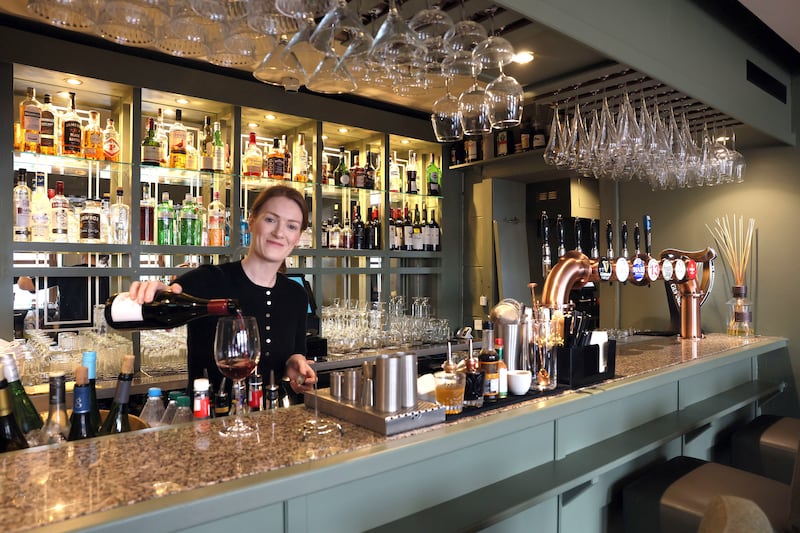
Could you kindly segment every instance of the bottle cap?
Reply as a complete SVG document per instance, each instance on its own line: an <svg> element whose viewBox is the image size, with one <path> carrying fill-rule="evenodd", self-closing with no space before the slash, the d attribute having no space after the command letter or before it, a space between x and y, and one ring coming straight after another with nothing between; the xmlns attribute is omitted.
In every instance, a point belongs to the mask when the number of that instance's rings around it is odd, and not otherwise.
<svg viewBox="0 0 800 533"><path fill-rule="evenodd" d="M152 387L148 388L148 397L155 397L160 398L162 392L160 388L158 387Z"/></svg>
<svg viewBox="0 0 800 533"><path fill-rule="evenodd" d="M209 389L209 380L205 378L198 378L194 380L193 389L197 392L207 392Z"/></svg>
<svg viewBox="0 0 800 533"><path fill-rule="evenodd" d="M176 400L183 394L179 391L170 391L168 394L168 399L171 400Z"/></svg>
<svg viewBox="0 0 800 533"><path fill-rule="evenodd" d="M82 363L84 363L90 361L96 361L97 357L97 353L94 351L88 351L88 350L82 352Z"/></svg>
<svg viewBox="0 0 800 533"><path fill-rule="evenodd" d="M123 359L121 371L122 374L132 374L134 369L134 363L135 355L124 355Z"/></svg>
<svg viewBox="0 0 800 533"><path fill-rule="evenodd" d="M189 397L185 395L182 395L177 398L177 403L178 407L190 407L191 401Z"/></svg>

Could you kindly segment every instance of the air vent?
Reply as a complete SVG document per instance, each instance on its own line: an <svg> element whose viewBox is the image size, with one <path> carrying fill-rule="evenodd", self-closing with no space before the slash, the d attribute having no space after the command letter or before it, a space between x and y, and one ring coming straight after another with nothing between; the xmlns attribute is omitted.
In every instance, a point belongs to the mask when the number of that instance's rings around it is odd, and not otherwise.
<svg viewBox="0 0 800 533"><path fill-rule="evenodd" d="M748 81L765 92L778 100L782 103L786 104L787 100L787 87L782 83L764 70L753 63L749 59L746 62L746 77Z"/></svg>
<svg viewBox="0 0 800 533"><path fill-rule="evenodd" d="M550 191L541 191L537 193L537 202L541 202L558 200L558 193L555 189Z"/></svg>

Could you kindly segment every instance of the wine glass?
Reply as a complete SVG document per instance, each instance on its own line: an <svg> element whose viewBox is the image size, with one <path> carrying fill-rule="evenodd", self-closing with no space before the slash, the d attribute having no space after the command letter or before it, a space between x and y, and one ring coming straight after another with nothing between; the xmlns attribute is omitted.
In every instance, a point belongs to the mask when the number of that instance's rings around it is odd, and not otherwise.
<svg viewBox="0 0 800 533"><path fill-rule="evenodd" d="M214 345L215 360L218 368L223 375L233 381L236 398L234 405L235 413L234 423L219 433L225 436L246 436L254 433L254 428L243 421L241 417L244 407L244 389L243 382L253 371L256 367L260 358L261 346L257 322L254 316L230 316L220 318L217 323Z"/></svg>

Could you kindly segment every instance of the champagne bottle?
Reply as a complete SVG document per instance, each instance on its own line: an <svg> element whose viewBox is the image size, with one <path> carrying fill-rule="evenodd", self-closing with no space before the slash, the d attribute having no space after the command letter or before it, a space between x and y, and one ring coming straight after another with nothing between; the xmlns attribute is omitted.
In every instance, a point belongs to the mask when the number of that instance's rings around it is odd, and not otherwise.
<svg viewBox="0 0 800 533"><path fill-rule="evenodd" d="M105 309L105 318L110 327L120 330L166 329L178 327L194 319L207 316L233 315L239 313L239 305L237 301L232 299L214 299L208 300L194 297L185 293L176 294L171 291L158 292L153 301L141 305L131 299L127 292L114 295L107 301Z"/></svg>
<svg viewBox="0 0 800 533"><path fill-rule="evenodd" d="M110 410L97 435L107 435L126 432L130 432L129 409L129 402L130 390L133 377L134 355L125 355L123 359L121 371L118 377L115 393L112 405Z"/></svg>
<svg viewBox="0 0 800 533"><path fill-rule="evenodd" d="M101 424L101 419L97 402L96 385L96 370L97 352L87 350L82 353L81 365L87 368L88 375L89 397L90 395L89 405L92 424L96 432L99 428Z"/></svg>
<svg viewBox="0 0 800 533"><path fill-rule="evenodd" d="M12 354L3 354L0 358L0 363L2 366L5 376L0 374L0 381L4 376L7 381L13 412L21 430L26 435L32 431L41 429L43 426L43 421L39 413L28 396L20 380L17 364Z"/></svg>
<svg viewBox="0 0 800 533"><path fill-rule="evenodd" d="M70 429L67 440L72 441L90 438L96 436L97 428L92 422L91 411L91 389L89 385L89 370L84 366L78 366L75 372L75 385L73 391L73 408L70 420Z"/></svg>
<svg viewBox="0 0 800 533"><path fill-rule="evenodd" d="M8 381L4 378L0 380L0 453L27 448L28 444L20 428L14 415ZM0 366L0 376L2 376L2 366Z"/></svg>
<svg viewBox="0 0 800 533"><path fill-rule="evenodd" d="M65 375L63 371L49 372L49 410L47 420L45 424L44 431L45 442L49 444L61 442L66 439L69 433L69 420L67 416L65 402L66 393L65 388Z"/></svg>

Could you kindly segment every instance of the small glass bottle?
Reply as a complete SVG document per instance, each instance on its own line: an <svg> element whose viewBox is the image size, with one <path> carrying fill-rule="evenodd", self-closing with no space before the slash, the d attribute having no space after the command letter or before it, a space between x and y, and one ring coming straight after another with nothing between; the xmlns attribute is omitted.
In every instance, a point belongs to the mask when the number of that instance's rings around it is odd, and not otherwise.
<svg viewBox="0 0 800 533"><path fill-rule="evenodd" d="M484 329L482 343L482 347L479 356L481 372L484 374L484 402L496 402L499 396L499 358L497 353L494 348L493 324L490 320L489 322L484 323Z"/></svg>
<svg viewBox="0 0 800 533"><path fill-rule="evenodd" d="M219 387L215 394L214 401L214 411L215 417L227 416L230 411L230 397L226 387L226 382L227 378L223 377Z"/></svg>
<svg viewBox="0 0 800 533"><path fill-rule="evenodd" d="M226 214L225 205L220 201L220 191L214 191L213 196L213 200L209 205L207 211L207 224L208 246L223 246L225 234L225 218Z"/></svg>
<svg viewBox="0 0 800 533"><path fill-rule="evenodd" d="M83 151L85 159L98 160L104 159L103 150L103 131L100 125L100 113L97 111L90 111L90 116L89 121L83 132Z"/></svg>
<svg viewBox="0 0 800 533"><path fill-rule="evenodd" d="M480 370L480 362L474 355L473 350L472 339L469 339L469 353L468 357L465 361L466 371L465 394L464 401L464 406L479 408L483 406L484 399L483 395L484 383L484 375Z"/></svg>
<svg viewBox="0 0 800 533"><path fill-rule="evenodd" d="M261 375L256 368L256 370L248 379L248 404L250 411L260 411L263 407L263 380Z"/></svg>
<svg viewBox="0 0 800 533"><path fill-rule="evenodd" d="M114 121L111 117L107 119L106 127L103 131L103 156L106 161L118 162L120 158L121 149L119 141L119 135L114 125Z"/></svg>
<svg viewBox="0 0 800 533"><path fill-rule="evenodd" d="M123 202L124 191L122 187L117 187L116 192L116 202L110 206L109 212L110 224L110 242L113 244L127 244L129 240L130 214L130 209L128 205Z"/></svg>
<svg viewBox="0 0 800 533"><path fill-rule="evenodd" d="M44 428L44 441L49 444L65 441L69 433L69 419L67 415L65 400L66 396L65 381L65 375L63 371L49 372L49 407L48 416Z"/></svg>
<svg viewBox="0 0 800 533"><path fill-rule="evenodd" d="M508 368L506 363L503 358L503 348L504 342L502 338L497 338L495 341L495 351L497 352L499 360L498 362L499 374L499 391L498 398L503 399L508 397Z"/></svg>
<svg viewBox="0 0 800 533"><path fill-rule="evenodd" d="M732 298L727 302L730 307L730 314L727 333L733 336L749 337L755 335L752 319L752 304L751 300L747 298L747 287L743 285L734 285L732 288Z"/></svg>

